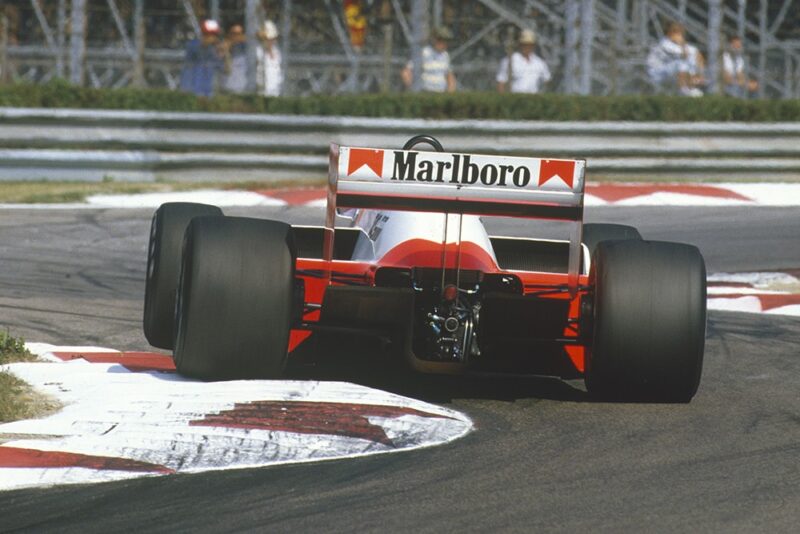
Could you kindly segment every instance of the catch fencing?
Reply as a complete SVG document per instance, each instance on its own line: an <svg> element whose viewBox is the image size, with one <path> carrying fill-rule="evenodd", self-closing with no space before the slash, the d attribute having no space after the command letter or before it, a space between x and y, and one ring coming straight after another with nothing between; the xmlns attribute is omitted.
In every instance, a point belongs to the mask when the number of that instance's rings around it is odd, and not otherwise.
<svg viewBox="0 0 800 534"><path fill-rule="evenodd" d="M538 50L554 75L546 91L585 94L631 94L654 91L646 76L645 61L649 49L663 34L663 27L670 19L684 23L689 39L706 55L709 77L708 92L721 92L719 76L725 36L738 35L744 42L746 75L759 81L758 97L800 98L800 0L482 0L169 0L151 3L144 0L4 0L0 13L0 81L44 82L57 76L91 87L178 87L185 42L198 34L200 21L208 16L220 20L225 30L235 23L243 24L252 43L262 20L274 20L279 30L287 94L401 91L400 70L426 43L432 27L445 24L454 32L450 53L460 90L492 90L499 60L509 53L521 28L536 30Z"/></svg>

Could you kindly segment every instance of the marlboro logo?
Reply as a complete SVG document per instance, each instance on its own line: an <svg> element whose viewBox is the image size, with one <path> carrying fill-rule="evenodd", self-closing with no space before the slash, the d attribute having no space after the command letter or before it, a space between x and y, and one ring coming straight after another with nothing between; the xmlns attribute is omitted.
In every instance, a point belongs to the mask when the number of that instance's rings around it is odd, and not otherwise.
<svg viewBox="0 0 800 534"><path fill-rule="evenodd" d="M552 178L558 177L571 188L573 187L573 181L575 166L575 162L567 160L541 160L538 185L542 185Z"/></svg>
<svg viewBox="0 0 800 534"><path fill-rule="evenodd" d="M390 180L447 183L466 185L479 184L486 185L526 187L531 181L531 173L529 168L525 166L501 165L488 164L480 165L473 162L470 155L453 154L450 161L435 161L419 158L417 152L409 152L395 151L393 161L393 173Z"/></svg>
<svg viewBox="0 0 800 534"><path fill-rule="evenodd" d="M533 158L435 152L426 152L348 147L343 147L338 172L342 177L355 181L413 182L452 185L460 187L467 186L528 190L561 191L581 186L582 162L574 160Z"/></svg>
<svg viewBox="0 0 800 534"><path fill-rule="evenodd" d="M523 165L485 163L481 164L474 161L472 155L452 154L449 160L428 160L416 152L393 151L391 180L457 184L462 185L475 185L524 188L528 187L534 177L531 167ZM538 171L538 182L532 182L540 186L556 176L572 189L574 181L575 162L568 160L541 160Z"/></svg>
<svg viewBox="0 0 800 534"><path fill-rule="evenodd" d="M354 148L350 150L348 169L347 171L348 177L365 165L375 173L378 177L382 177L383 165L383 150L363 149Z"/></svg>

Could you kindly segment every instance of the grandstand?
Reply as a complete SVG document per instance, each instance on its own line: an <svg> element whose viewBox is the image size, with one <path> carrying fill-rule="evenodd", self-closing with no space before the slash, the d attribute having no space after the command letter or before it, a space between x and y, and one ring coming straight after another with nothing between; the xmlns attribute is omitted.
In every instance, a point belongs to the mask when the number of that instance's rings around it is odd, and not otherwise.
<svg viewBox="0 0 800 534"><path fill-rule="evenodd" d="M199 21L207 17L219 19L224 29L234 23L244 23L252 36L260 21L269 18L278 24L286 78L286 94L400 91L399 71L435 25L449 25L455 36L450 51L460 90L491 90L498 61L508 52L519 29L528 26L537 32L539 49L554 75L548 91L584 94L633 94L651 91L643 68L648 49L661 35L664 24L671 19L684 23L689 37L706 54L710 78L709 92L719 92L718 73L725 34L743 37L748 75L759 81L759 97L792 98L800 97L800 0L501 0L360 0L361 8L367 22L364 46L352 45L344 14L344 0L4 0L0 9L0 81L44 82L61 77L78 84L96 87L143 86L177 88L185 42L198 32Z"/></svg>

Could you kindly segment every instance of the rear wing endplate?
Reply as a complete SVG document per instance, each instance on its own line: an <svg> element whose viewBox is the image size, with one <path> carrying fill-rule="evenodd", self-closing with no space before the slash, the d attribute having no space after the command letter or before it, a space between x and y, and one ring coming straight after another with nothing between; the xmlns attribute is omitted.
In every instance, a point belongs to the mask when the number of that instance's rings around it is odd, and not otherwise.
<svg viewBox="0 0 800 534"><path fill-rule="evenodd" d="M582 230L585 160L566 160L403 150L348 147L331 144L330 152L326 226L325 260L331 259L335 216L337 208L355 208L437 212L563 220L573 222L570 234L569 285L571 291L577 291Z"/></svg>

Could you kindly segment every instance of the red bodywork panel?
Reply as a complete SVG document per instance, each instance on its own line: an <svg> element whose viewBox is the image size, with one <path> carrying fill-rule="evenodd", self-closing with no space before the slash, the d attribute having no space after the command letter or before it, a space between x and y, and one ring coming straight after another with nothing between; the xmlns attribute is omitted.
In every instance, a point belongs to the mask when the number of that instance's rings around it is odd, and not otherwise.
<svg viewBox="0 0 800 534"><path fill-rule="evenodd" d="M355 282L367 286L375 286L375 273L379 267L391 267L408 268L421 267L442 268L442 244L420 240L409 240L391 251L377 264L361 262L299 258L296 265L298 276L305 281L305 302L309 304L321 304L325 290L329 284L336 285ZM565 286L568 282L566 273L553 273L518 271L505 271L499 268L491 256L481 247L469 242L462 242L460 248L455 244L448 244L445 256L446 268L456 268L458 262L461 269L481 271L485 273L509 274L519 278L523 286L523 294L531 294L549 287ZM569 320L578 320L580 313L580 297L584 292L580 291L572 298L569 293L552 294L541 298L570 299ZM584 347L580 345L565 345L565 350L578 372L584 372ZM307 330L291 330L289 350L293 350L311 334ZM314 310L303 316L306 322L318 322L320 311ZM568 325L563 334L565 338L577 338L577 329ZM588 277L580 274L579 283L584 288L588 283Z"/></svg>

